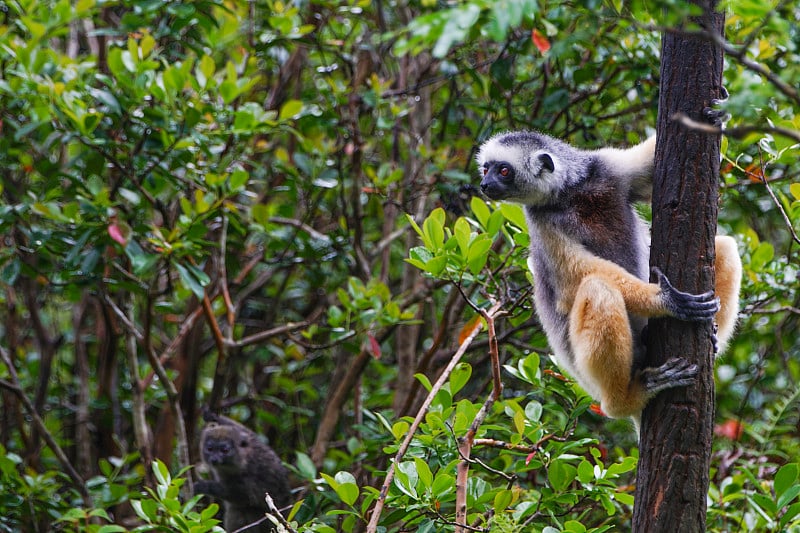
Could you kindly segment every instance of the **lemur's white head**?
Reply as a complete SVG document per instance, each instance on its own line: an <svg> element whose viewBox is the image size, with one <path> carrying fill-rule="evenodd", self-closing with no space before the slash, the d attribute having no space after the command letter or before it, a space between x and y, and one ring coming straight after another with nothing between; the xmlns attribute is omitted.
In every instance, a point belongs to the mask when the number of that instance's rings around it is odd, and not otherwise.
<svg viewBox="0 0 800 533"><path fill-rule="evenodd" d="M558 192L564 188L566 178L561 157L557 155L565 150L560 145L570 147L560 141L539 133L522 131L499 134L491 138L481 146L476 159L482 176L481 189L484 194L491 199L512 201L526 205L544 205L552 202Z"/></svg>

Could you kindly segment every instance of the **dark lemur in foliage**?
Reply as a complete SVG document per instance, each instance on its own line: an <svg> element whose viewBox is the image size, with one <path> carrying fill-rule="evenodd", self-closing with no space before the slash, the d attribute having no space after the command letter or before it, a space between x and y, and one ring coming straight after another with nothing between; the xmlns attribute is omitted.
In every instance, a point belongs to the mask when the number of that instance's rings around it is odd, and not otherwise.
<svg viewBox="0 0 800 533"><path fill-rule="evenodd" d="M646 403L661 390L691 384L697 373L697 367L677 357L656 368L644 366L645 328L648 317L672 316L685 321L716 321L718 351L722 350L733 333L738 311L741 265L735 241L731 237L716 236L716 293L693 295L676 290L661 271L653 269L659 283L648 283L649 233L632 204L651 198L655 137L629 149L606 148L594 151L581 150L544 134L533 132L510 132L494 136L482 145L476 159L482 175L481 191L491 199L512 201L523 204L531 240L528 264L534 279L534 298L538 314L558 363L593 397L601 402L602 411L613 418L631 417L637 422Z"/></svg>
<svg viewBox="0 0 800 533"><path fill-rule="evenodd" d="M203 461L209 466L214 479L198 481L195 485L196 492L209 495L224 501L224 528L230 532L262 519L268 510L264 495L269 492L278 510L290 505L290 490L288 480L288 472L277 455L258 435L242 425L226 417L207 413L204 417L208 423L202 431L200 444ZM246 530L268 532L274 530L270 521L264 521L259 527Z"/></svg>

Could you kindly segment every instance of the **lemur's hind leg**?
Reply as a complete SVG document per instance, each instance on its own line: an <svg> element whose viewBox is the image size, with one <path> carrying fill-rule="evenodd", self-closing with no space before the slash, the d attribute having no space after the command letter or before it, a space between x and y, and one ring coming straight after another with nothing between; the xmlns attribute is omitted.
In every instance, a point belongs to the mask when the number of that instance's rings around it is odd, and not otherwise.
<svg viewBox="0 0 800 533"><path fill-rule="evenodd" d="M619 290L603 278L589 275L579 285L569 318L569 334L576 360L575 365L581 375L575 376L580 383L584 375L589 384L595 385L595 395L599 394L602 409L608 416L619 418L633 415L641 411L647 401L640 386L632 382L633 350L633 337L625 302Z"/></svg>
<svg viewBox="0 0 800 533"><path fill-rule="evenodd" d="M715 292L720 301L720 308L715 317L715 322L717 326L717 353L723 352L734 331L738 315L739 305L739 295L741 283L742 271L741 259L738 253L737 243L732 237L724 236L717 236L715 240L716 253L715 268L716 285Z"/></svg>
<svg viewBox="0 0 800 533"><path fill-rule="evenodd" d="M581 382L583 378L595 387L603 411L609 416L615 418L638 416L648 401L663 389L691 385L698 371L697 367L680 358L671 359L662 365L634 371L633 358L634 341L627 308L622 294L618 288L603 277L590 275L583 279L578 289L570 314L569 332L576 359L575 363L580 375L575 377Z"/></svg>

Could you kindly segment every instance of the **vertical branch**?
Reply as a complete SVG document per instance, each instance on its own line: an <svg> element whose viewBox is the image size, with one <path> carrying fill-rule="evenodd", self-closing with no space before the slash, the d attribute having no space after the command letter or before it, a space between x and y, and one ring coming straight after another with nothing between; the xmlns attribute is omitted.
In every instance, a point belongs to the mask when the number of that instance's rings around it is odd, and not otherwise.
<svg viewBox="0 0 800 533"><path fill-rule="evenodd" d="M407 132L403 133L399 122L394 131L392 159L398 163L404 165L404 177L398 195L400 205L410 204L410 212L418 221L423 218L430 205L430 196L427 192L435 178L423 172L424 164L423 156L418 146L429 145L431 120L433 115L431 104L432 89L427 87L420 90L412 112L408 114ZM397 364L397 374L393 407L395 414L401 416L409 412L416 399L419 384L414 375L420 362L417 351L419 338L424 330L425 313L421 305L417 317L421 323L401 325L395 340ZM424 77L432 60L424 54L404 56L398 76L398 84L403 87L420 82ZM424 286L425 281L416 267L406 263L402 267L401 292L406 293L419 293ZM406 249L413 247L416 235L409 231L406 235ZM388 259L389 250L387 246L383 264L385 269L389 264ZM386 205L387 213L397 213L396 206ZM401 147L405 143L408 151L401 156ZM407 14L411 19L411 13L400 13L401 17ZM421 175L426 183L420 184Z"/></svg>
<svg viewBox="0 0 800 533"><path fill-rule="evenodd" d="M40 361L37 388L34 396L33 405L37 413L42 416L47 398L47 393L52 371L52 366L57 348L60 340L52 337L42 319L40 305L37 299L38 291L31 280L26 280L24 287L24 296L32 326L40 353ZM38 460L39 434L38 427L34 426L28 451L31 460Z"/></svg>
<svg viewBox="0 0 800 533"><path fill-rule="evenodd" d="M345 373L335 385L326 401L311 451L311 458L315 465L321 465L326 453L329 442L334 432L339 419L340 411L359 379L371 356L366 350L362 349L356 358L350 362Z"/></svg>
<svg viewBox="0 0 800 533"><path fill-rule="evenodd" d="M153 300L148 294L144 320L144 331L142 335L143 347L150 363L167 395L170 409L175 422L178 457L182 465L187 466L191 464L189 456L188 439L185 422L179 400L179 396L175 385L166 372L152 346L151 340L152 338L151 331L153 312ZM194 493L191 476L187 476L186 482L182 487L183 494L188 497ZM132 327L134 322L130 321Z"/></svg>
<svg viewBox="0 0 800 533"><path fill-rule="evenodd" d="M134 385L134 406L133 410L134 426L137 446L141 452L148 472L153 458L151 447L151 441L145 413L146 407L144 397L145 381L141 379L138 365L137 340L142 344L148 360L166 393L170 409L176 425L178 457L183 465L189 465L188 437L176 387L168 375L163 365L149 342L150 336L149 331L152 318L152 300L148 299L148 303L144 318L144 327L147 334L138 331L135 326L134 316L134 308L131 296L126 305L126 311L121 310L106 294L106 301L119 319L124 323L127 331L127 345L128 359ZM183 487L186 494L193 493L190 478Z"/></svg>
<svg viewBox="0 0 800 533"><path fill-rule="evenodd" d="M223 395L228 368L228 362L227 351L223 334L216 319L210 299L207 294L204 294L202 302L202 308L212 333L217 348L218 354L212 389L208 402L209 408L212 412L217 412Z"/></svg>
<svg viewBox="0 0 800 533"><path fill-rule="evenodd" d="M653 187L653 211L651 264L659 267L679 289L695 293L709 291L714 285L714 242L717 212L720 136L687 129L670 118L679 112L702 122L704 109L721 95L722 49L706 36L690 35L683 32L666 32L662 39L660 99ZM680 322L670 318L649 321L647 345L649 366L658 366L670 357L685 357L699 368L697 381L689 387L672 389L651 401L643 412L633 523L633 532L692 532L704 530L713 426L714 401L712 323ZM717 0L692 0L704 10L695 22L709 33L722 33L724 15L715 11Z"/></svg>
<svg viewBox="0 0 800 533"><path fill-rule="evenodd" d="M132 413L134 434L136 446L140 453L144 464L145 475L151 480L152 473L151 465L153 459L151 447L151 437L146 418L146 406L144 396L145 386L141 378L139 366L135 332L128 328L125 334L125 343L130 377L132 384ZM134 309L131 294L126 304L128 316L133 317ZM107 294L106 301L117 314L121 312Z"/></svg>
<svg viewBox="0 0 800 533"><path fill-rule="evenodd" d="M219 271L220 278L219 283L226 309L227 325L227 340L232 340L235 318L235 307L230 295L227 279L226 252L227 246L228 217L223 215L222 220L222 227L220 232Z"/></svg>
<svg viewBox="0 0 800 533"><path fill-rule="evenodd" d="M77 462L78 469L83 475L87 476L91 474L91 438L89 429L90 419L89 395L90 387L90 371L86 343L82 334L83 319L87 311L89 294L85 291L81 301L73 310L73 330L75 334L75 366L77 385L75 437Z"/></svg>
<svg viewBox="0 0 800 533"><path fill-rule="evenodd" d="M458 448L461 458L457 467L456 490L456 502L455 533L465 533L467 524L467 489L469 473L471 450L473 446L477 432L484 421L495 401L499 399L502 393L503 386L500 373L499 353L494 321L496 313L491 314L481 309L482 315L486 321L493 381L492 390L474 419L466 435L458 439Z"/></svg>

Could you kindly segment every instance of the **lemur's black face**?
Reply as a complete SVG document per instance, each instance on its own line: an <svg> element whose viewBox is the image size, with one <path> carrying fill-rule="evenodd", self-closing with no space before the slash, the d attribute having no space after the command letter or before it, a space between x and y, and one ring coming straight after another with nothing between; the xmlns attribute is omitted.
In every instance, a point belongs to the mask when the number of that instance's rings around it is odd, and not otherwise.
<svg viewBox="0 0 800 533"><path fill-rule="evenodd" d="M202 451L204 461L215 468L224 470L229 467L238 465L239 461L239 449L247 447L248 443L246 439L242 439L235 441L230 437L226 436L221 438L211 437L205 439L204 446Z"/></svg>
<svg viewBox="0 0 800 533"><path fill-rule="evenodd" d="M515 173L513 168L509 163L502 161L487 161L483 166L482 170L483 176L480 186L483 193L489 198L493 200L501 200L510 196L513 190Z"/></svg>

